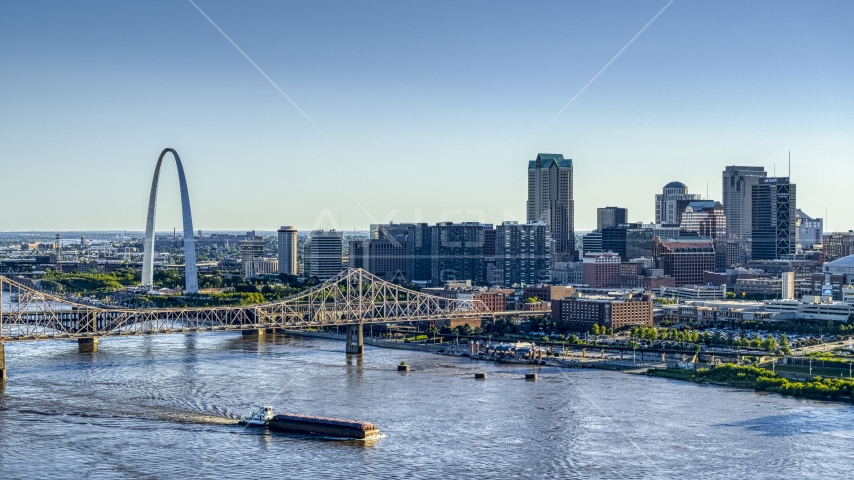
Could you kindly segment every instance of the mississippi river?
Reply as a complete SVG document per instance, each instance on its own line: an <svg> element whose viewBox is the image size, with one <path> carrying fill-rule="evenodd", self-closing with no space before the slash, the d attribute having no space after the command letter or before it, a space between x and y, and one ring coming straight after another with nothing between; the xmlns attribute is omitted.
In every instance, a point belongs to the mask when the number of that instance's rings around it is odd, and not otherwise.
<svg viewBox="0 0 854 480"><path fill-rule="evenodd" d="M847 477L854 462L854 408L849 404L826 403L598 370L500 365L418 352L367 347L362 361L345 357L343 342L282 336L250 341L233 332L102 339L96 353L80 353L74 341L13 343L5 345L9 380L0 394L0 478L320 478L610 478L669 477L716 478ZM273 404L274 410L368 421L377 425L385 436L375 444L266 433L232 424L260 404ZM397 373L396 366L402 359L412 367L410 373ZM524 372L539 372L537 382L524 381ZM473 380L474 371L488 372L487 381Z"/></svg>

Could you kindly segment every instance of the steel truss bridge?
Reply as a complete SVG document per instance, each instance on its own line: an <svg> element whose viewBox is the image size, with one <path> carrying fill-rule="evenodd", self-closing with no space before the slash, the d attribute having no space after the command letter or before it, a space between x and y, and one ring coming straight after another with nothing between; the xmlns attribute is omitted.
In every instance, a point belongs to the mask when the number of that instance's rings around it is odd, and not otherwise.
<svg viewBox="0 0 854 480"><path fill-rule="evenodd" d="M416 292L385 281L361 269L348 269L326 282L303 292L278 301L248 306L189 308L144 308L138 309L103 307L82 304L29 288L4 276L0 276L0 291L5 295L0 303L0 341L42 340L203 331L261 329L298 329L337 326L359 326L368 324L420 322L539 313L544 312L491 312L481 300L450 299Z"/></svg>

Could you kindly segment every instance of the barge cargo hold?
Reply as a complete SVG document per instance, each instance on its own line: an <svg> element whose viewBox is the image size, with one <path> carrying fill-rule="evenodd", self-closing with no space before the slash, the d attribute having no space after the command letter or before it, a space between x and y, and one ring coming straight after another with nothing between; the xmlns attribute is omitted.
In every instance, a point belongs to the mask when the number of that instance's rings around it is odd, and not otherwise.
<svg viewBox="0 0 854 480"><path fill-rule="evenodd" d="M314 434L360 439L374 438L380 435L379 429L372 423L332 418L292 414L278 414L268 421L268 429L275 431Z"/></svg>

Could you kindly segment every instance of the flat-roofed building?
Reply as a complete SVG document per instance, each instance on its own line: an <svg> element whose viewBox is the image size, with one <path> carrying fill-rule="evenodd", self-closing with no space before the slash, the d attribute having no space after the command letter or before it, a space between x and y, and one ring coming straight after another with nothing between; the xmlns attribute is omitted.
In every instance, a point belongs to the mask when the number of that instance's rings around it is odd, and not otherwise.
<svg viewBox="0 0 854 480"><path fill-rule="evenodd" d="M298 274L298 232L296 228L292 226L283 226L277 231L278 237L278 273L295 276Z"/></svg>
<svg viewBox="0 0 854 480"><path fill-rule="evenodd" d="M409 260L406 236L385 238L378 239L371 239L349 242L349 250L348 265L352 268L361 268L387 281L404 283L412 280L412 273L409 269L413 264Z"/></svg>
<svg viewBox="0 0 854 480"><path fill-rule="evenodd" d="M796 253L797 220L796 215L796 184L791 184L788 177L761 178L761 181L752 187L752 237L751 258L758 260L772 260Z"/></svg>
<svg viewBox="0 0 854 480"><path fill-rule="evenodd" d="M715 271L715 250L711 239L706 237L695 237L694 239L682 238L676 241L664 242L656 238L654 244L655 258L659 261L659 265L665 275L674 277L676 286L702 284L704 271Z"/></svg>
<svg viewBox="0 0 854 480"><path fill-rule="evenodd" d="M328 231L316 230L311 232L304 246L304 267L306 277L317 277L321 282L336 276L344 269L343 262L343 234L334 230Z"/></svg>
<svg viewBox="0 0 854 480"><path fill-rule="evenodd" d="M611 252L601 252L599 253L585 253L582 260L583 266L583 283L593 288L619 288L620 284L621 260L618 254Z"/></svg>
<svg viewBox="0 0 854 480"><path fill-rule="evenodd" d="M573 296L552 302L552 319L559 327L577 331L587 331L595 324L616 330L633 326L651 326L653 322L653 303L649 295L628 295L622 299L615 299L603 296L586 297L577 293Z"/></svg>
<svg viewBox="0 0 854 480"><path fill-rule="evenodd" d="M550 238L548 229L545 223L541 222L530 224L519 224L515 222L505 222L493 231L493 239L491 246L496 268L501 271L501 285L508 286L519 284L535 284L549 280L550 255L549 250Z"/></svg>
<svg viewBox="0 0 854 480"><path fill-rule="evenodd" d="M523 298L537 298L543 301L549 302L562 299L571 295L575 292L575 288L570 286L554 285L547 285L542 284L538 285L526 285L523 289Z"/></svg>
<svg viewBox="0 0 854 480"><path fill-rule="evenodd" d="M257 262L264 259L266 240L262 237L257 236L251 239L239 241L240 259L244 278L250 278L263 273L256 270Z"/></svg>
<svg viewBox="0 0 854 480"><path fill-rule="evenodd" d="M606 207L597 209L597 230L601 231L603 228L616 226L628 223L627 209L618 207Z"/></svg>

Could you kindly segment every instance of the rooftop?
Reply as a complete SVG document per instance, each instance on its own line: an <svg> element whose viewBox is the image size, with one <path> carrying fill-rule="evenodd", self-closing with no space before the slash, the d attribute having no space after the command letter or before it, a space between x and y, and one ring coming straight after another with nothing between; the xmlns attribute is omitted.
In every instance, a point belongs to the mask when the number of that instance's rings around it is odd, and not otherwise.
<svg viewBox="0 0 854 480"><path fill-rule="evenodd" d="M529 161L528 169L536 169L538 161L542 167L539 168L550 168L554 163L560 168L572 168L572 159L564 159L563 154L549 154L539 153L536 160Z"/></svg>
<svg viewBox="0 0 854 480"><path fill-rule="evenodd" d="M723 207L718 201L712 200L703 200L701 201L691 201L687 207L689 207L695 212L706 210L710 210L714 209L718 206L721 210Z"/></svg>
<svg viewBox="0 0 854 480"><path fill-rule="evenodd" d="M687 187L684 183L676 181L674 181L669 183L663 188L687 188Z"/></svg>
<svg viewBox="0 0 854 480"><path fill-rule="evenodd" d="M840 267L854 267L854 254L849 256L843 257L832 261L825 264L825 266Z"/></svg>

